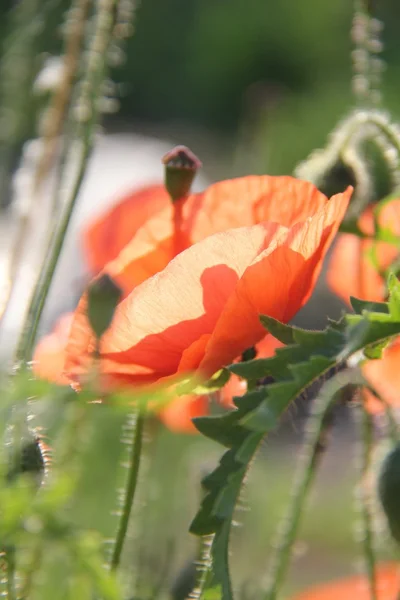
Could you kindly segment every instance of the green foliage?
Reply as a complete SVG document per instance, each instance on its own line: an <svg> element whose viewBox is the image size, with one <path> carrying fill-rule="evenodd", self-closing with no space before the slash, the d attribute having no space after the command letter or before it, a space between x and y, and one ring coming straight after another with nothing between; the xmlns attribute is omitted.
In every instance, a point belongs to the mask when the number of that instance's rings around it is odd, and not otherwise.
<svg viewBox="0 0 400 600"><path fill-rule="evenodd" d="M211 552L213 561L213 574L212 585L220 585L223 600L231 600L232 596L228 562L229 548L229 537L234 511L248 467L263 437L276 426L281 416L291 403L330 370L340 368L354 354L368 347L376 347L389 338L400 333L399 297L400 285L396 277L389 280L390 299L387 304L378 306L379 312L365 311L360 301L356 306L361 309L361 314L344 316L339 322L333 322L323 331L308 331L282 324L267 316L261 316L262 324L276 337L289 345L276 351L276 355L269 359L255 360L231 365L228 369L247 380L251 386L261 382L258 388L235 400L237 410L227 415L195 419L196 426L205 435L229 448L222 458L218 466L203 482L206 494L199 511L193 521L191 531L197 535L214 535ZM273 375L273 383L262 384L263 378Z"/></svg>

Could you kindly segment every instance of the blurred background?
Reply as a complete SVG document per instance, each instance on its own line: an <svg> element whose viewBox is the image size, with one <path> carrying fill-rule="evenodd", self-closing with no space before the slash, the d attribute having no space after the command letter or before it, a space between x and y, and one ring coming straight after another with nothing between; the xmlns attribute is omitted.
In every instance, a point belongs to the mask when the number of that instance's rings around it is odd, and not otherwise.
<svg viewBox="0 0 400 600"><path fill-rule="evenodd" d="M104 115L103 152L96 154L83 191L81 205L92 207L113 202L128 188L163 176L160 159L165 150L176 143L188 145L204 162L202 187L209 181L250 173L287 174L314 149L324 145L332 128L352 106L351 85L351 39L352 1L339 0L142 0L135 14L134 31L114 58L109 91L110 100L118 100L119 110ZM346 411L339 415L333 448L327 455L297 549L297 556L288 589L300 588L306 584L353 571L357 555L354 531L354 510L351 487L355 480L353 429ZM143 577L161 569L170 551L168 544L178 525L188 525L200 496L199 476L213 466L221 450L203 440L162 432L153 448L150 469L154 469L148 496L153 528L146 535L142 549ZM239 583L249 582L250 590L264 574L271 534L287 498L291 473L302 436L302 417L307 411L307 400L303 400L289 412L281 429L262 450L249 480L246 504L253 509L239 518L247 525L235 534L234 562ZM104 482L104 472L110 473L119 452L117 424L113 433L108 417L99 416L98 431L109 443L109 457L85 478L79 511L83 522L107 528L97 498L102 488L111 506L112 482ZM400 46L399 42L400 6L398 0L377 1L377 15L384 23L384 60L388 67L384 75L383 95L386 108L399 115ZM65 0L42 2L37 18L41 31L35 41L35 52L24 57L34 82L46 59L62 53L62 18L71 3ZM37 97L29 84L23 101L24 117L12 140L10 161L14 170L20 167L24 143L37 137ZM314 328L323 327L327 316L338 316L342 307L321 282L312 301L299 316L296 322ZM190 553L195 553L195 543L188 535L170 543L176 544L169 575L171 584ZM7 51L10 10L19 3L3 0L0 6L0 40L4 40L3 55ZM65 286L66 277L77 283L72 297L79 297L82 283L73 268L67 259L60 276ZM58 289L53 293L54 305L47 327L65 307L65 294ZM167 461L178 473L173 488L164 469ZM123 148L123 155L115 153L111 164L107 136L111 136L113 149ZM5 197L4 204L12 203L16 193L11 190ZM153 166L143 179L145 161ZM78 227L70 245L77 247ZM89 214L83 210L80 225ZM39 13L46 7L46 20ZM131 155L125 144L137 152ZM392 548L382 548L387 556Z"/></svg>

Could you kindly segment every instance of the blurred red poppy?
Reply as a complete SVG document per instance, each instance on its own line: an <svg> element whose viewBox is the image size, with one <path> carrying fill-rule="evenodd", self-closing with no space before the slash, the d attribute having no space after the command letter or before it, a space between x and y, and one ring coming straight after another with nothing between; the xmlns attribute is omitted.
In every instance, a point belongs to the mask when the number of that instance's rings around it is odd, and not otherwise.
<svg viewBox="0 0 400 600"><path fill-rule="evenodd" d="M36 346L33 358L33 371L39 378L49 380L61 385L68 385L70 380L64 375L65 357L65 350L74 314L72 313L65 313L57 322L52 332L46 335L40 340Z"/></svg>
<svg viewBox="0 0 400 600"><path fill-rule="evenodd" d="M334 249L329 268L327 281L332 290L345 301L349 303L350 296L366 300L377 301L384 301L386 296L385 281L382 272L389 268L392 263L399 255L399 249L396 245L380 241L374 242L372 238L374 234L374 219L373 208L369 207L360 218L358 224L362 232L372 237L363 239L351 234L341 234ZM400 372L399 368L400 350L400 340L398 339L385 349L381 359L367 361L363 366L363 373L371 385L379 394L383 400L392 405L400 405ZM400 235L400 199L394 199L385 203L379 213L378 218L379 225L395 235ZM374 414L383 411L383 404L370 392L364 389L364 400L369 411ZM371 252L375 258L375 264L372 259Z"/></svg>
<svg viewBox="0 0 400 600"><path fill-rule="evenodd" d="M381 273L389 267L399 254L399 250L395 245L380 241L374 242L373 238L374 232L374 217L373 208L369 207L359 219L358 226L363 233L372 238L361 238L352 234L340 234L334 248L328 271L327 282L332 291L349 304L349 296L373 301L383 301L385 296L385 282ZM395 235L400 235L400 198L389 202L381 209L378 219L380 227L388 229Z"/></svg>
<svg viewBox="0 0 400 600"><path fill-rule="evenodd" d="M365 575L360 575L316 586L291 598L291 600L371 600L371 595L368 579ZM377 566L376 573L376 600L397 600L400 589L400 575L397 563L385 563Z"/></svg>
<svg viewBox="0 0 400 600"><path fill-rule="evenodd" d="M90 270L93 275L98 274L110 260L114 260L130 240L138 229L153 216L171 204L170 196L163 185L150 185L125 195L117 201L115 205L89 224L83 233L82 240L85 257Z"/></svg>

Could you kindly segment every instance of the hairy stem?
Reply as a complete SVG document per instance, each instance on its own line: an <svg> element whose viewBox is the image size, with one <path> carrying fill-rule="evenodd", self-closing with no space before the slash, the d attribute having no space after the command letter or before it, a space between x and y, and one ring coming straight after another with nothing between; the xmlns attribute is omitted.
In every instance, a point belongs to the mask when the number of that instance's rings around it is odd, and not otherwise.
<svg viewBox="0 0 400 600"><path fill-rule="evenodd" d="M144 426L144 416L138 412L136 420L134 436L131 452L128 477L127 481L122 513L120 520L110 565L112 570L116 570L119 566L126 537L128 529L132 508L137 487L140 464L142 450Z"/></svg>
<svg viewBox="0 0 400 600"><path fill-rule="evenodd" d="M373 540L373 533L370 500L370 484L368 481L371 466L373 446L373 424L372 419L368 412L362 406L362 413L360 421L361 433L360 481L357 498L359 502L359 507L363 530L362 543L362 547L368 579L370 595L371 600L377 600L377 595L375 569L375 556Z"/></svg>
<svg viewBox="0 0 400 600"><path fill-rule="evenodd" d="M6 584L6 596L7 600L16 600L15 577L15 552L14 548L10 548L5 551L5 557L7 566L6 579L7 579Z"/></svg>
<svg viewBox="0 0 400 600"><path fill-rule="evenodd" d="M305 503L322 456L327 444L327 436L332 424L332 408L338 400L337 393L347 385L361 383L357 370L349 370L338 373L327 382L314 401L312 412L309 418L307 432L303 452L300 458L300 464L296 470L297 474L293 484L291 499L285 516L278 533L278 538L272 558L267 589L264 600L276 600L288 569L294 544L305 507Z"/></svg>

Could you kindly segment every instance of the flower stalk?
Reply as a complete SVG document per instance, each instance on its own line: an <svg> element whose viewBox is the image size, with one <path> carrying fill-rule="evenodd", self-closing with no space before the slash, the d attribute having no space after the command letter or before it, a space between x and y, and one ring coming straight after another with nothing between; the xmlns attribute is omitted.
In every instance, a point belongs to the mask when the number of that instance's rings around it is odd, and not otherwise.
<svg viewBox="0 0 400 600"><path fill-rule="evenodd" d="M132 443L127 482L123 504L122 512L116 537L115 544L110 564L111 570L117 570L120 564L122 554L128 530L135 494L137 488L140 464L141 460L143 442L144 424L145 420L143 415L138 411L136 417L134 436Z"/></svg>
<svg viewBox="0 0 400 600"><path fill-rule="evenodd" d="M296 470L297 475L294 481L290 501L285 515L278 532L278 540L272 558L269 574L269 581L264 600L276 600L283 585L292 554L293 547L304 511L306 501L328 442L328 435L333 423L333 408L338 399L338 392L347 385L360 384L360 375L352 369L337 374L328 381L315 400L312 412L309 418L306 437L304 444L299 466Z"/></svg>
<svg viewBox="0 0 400 600"><path fill-rule="evenodd" d="M79 101L87 116L78 126L78 136L82 144L79 165L72 191L58 225L49 245L50 251L46 255L42 269L36 284L28 310L25 325L19 341L15 357L17 363L26 361L31 358L39 323L65 238L86 170L93 146L94 130L99 116L99 97L106 67L107 51L112 37L114 21L113 16L113 10L116 0L99 0L93 36L90 44L86 75L81 83L82 93Z"/></svg>
<svg viewBox="0 0 400 600"><path fill-rule="evenodd" d="M360 417L361 445L360 468L360 479L357 497L362 524L363 531L362 540L362 547L369 587L370 596L371 600L377 600L376 568L376 564L373 539L373 532L370 502L369 480L372 458L374 437L373 434L373 422L370 414L361 406L362 413Z"/></svg>

